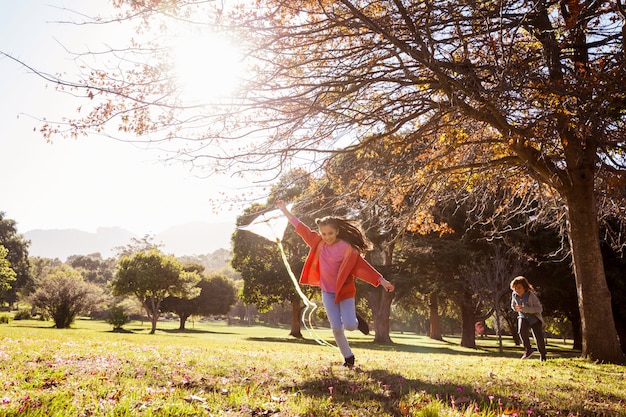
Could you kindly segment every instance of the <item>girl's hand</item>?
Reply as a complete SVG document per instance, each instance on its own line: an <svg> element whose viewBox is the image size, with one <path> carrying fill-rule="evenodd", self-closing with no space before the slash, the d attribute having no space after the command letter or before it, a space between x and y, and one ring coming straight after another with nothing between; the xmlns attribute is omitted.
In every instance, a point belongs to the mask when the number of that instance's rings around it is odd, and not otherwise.
<svg viewBox="0 0 626 417"><path fill-rule="evenodd" d="M389 292L393 292L395 288L393 284L391 283L383 277L381 277L380 282L381 285Z"/></svg>
<svg viewBox="0 0 626 417"><path fill-rule="evenodd" d="M285 200L277 200L276 202L276 206L280 209L287 218L290 219L294 218L294 215L289 211L285 202L283 201Z"/></svg>

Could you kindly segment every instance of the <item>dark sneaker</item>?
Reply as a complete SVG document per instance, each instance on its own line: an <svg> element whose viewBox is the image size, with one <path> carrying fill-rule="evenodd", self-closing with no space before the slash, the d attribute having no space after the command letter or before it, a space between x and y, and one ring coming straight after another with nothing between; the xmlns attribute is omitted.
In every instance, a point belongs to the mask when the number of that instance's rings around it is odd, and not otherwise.
<svg viewBox="0 0 626 417"><path fill-rule="evenodd" d="M532 349L530 350L525 352L521 359L528 359L532 356L535 351L536 350Z"/></svg>
<svg viewBox="0 0 626 417"><path fill-rule="evenodd" d="M345 362L343 364L344 367L348 367L352 368L354 365L355 361L355 357L353 354L352 356L345 358Z"/></svg>
<svg viewBox="0 0 626 417"><path fill-rule="evenodd" d="M357 313L358 328L364 335L368 335L369 333L369 326L367 322L358 314Z"/></svg>
<svg viewBox="0 0 626 417"><path fill-rule="evenodd" d="M544 362L542 361L546 361L546 357L545 355L541 355L540 360L540 361Z"/></svg>

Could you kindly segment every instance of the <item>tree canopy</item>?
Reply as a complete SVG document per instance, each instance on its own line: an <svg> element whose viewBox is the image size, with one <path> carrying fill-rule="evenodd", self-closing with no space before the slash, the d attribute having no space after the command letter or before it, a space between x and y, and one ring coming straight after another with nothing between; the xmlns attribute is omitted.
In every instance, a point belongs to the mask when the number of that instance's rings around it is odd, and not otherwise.
<svg viewBox="0 0 626 417"><path fill-rule="evenodd" d="M16 274L11 267L10 262L6 258L8 252L4 246L0 245L0 295L7 291L11 288L12 284L15 280Z"/></svg>
<svg viewBox="0 0 626 417"><path fill-rule="evenodd" d="M167 296L174 296L182 298L192 298L200 291L194 287L201 278L196 271L190 272L184 271L181 263L172 256L163 255L157 248L146 251L138 252L128 256L123 256L119 259L115 276L111 284L113 295L119 296L126 295L134 295L141 303L151 320L151 334L155 333L160 310L160 304Z"/></svg>
<svg viewBox="0 0 626 417"><path fill-rule="evenodd" d="M209 316L229 313L230 308L236 303L236 291L233 282L221 273L212 273L207 277L203 277L195 286L201 290L196 297L186 299L173 296L167 297L161 302L161 311L170 311L176 313L179 317L180 323L179 330L184 330L186 321L190 316L197 315Z"/></svg>
<svg viewBox="0 0 626 417"><path fill-rule="evenodd" d="M17 300L17 294L19 290L24 289L32 285L32 280L28 258L28 250L30 242L24 239L22 235L17 232L16 222L5 217L5 213L0 211L0 246L4 246L7 251L5 258L9 263L11 268L15 273L15 280L11 282L11 287L1 294L1 300L13 303Z"/></svg>

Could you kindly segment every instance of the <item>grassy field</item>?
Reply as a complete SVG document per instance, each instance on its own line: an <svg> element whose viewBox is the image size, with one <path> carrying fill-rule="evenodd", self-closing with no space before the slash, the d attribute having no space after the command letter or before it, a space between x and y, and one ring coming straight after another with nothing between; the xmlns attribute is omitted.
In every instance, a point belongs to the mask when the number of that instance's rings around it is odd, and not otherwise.
<svg viewBox="0 0 626 417"><path fill-rule="evenodd" d="M156 335L149 335L149 323L134 322L126 326L127 332L112 332L109 325L99 321L78 320L72 329L59 330L42 321L15 321L0 325L0 416L425 416L626 416L626 367L593 363L576 357L566 345L550 339L548 361L542 363L538 359L520 360L521 350L506 339L504 353L499 353L495 338L478 339L479 349L460 348L457 338L447 336L443 342L411 334L391 334L395 344L390 346L374 345L373 337L354 332L348 333L358 362L354 369L344 368L338 350L317 344L308 333L306 341L287 337L288 329L257 326L228 326L223 323L196 323L184 332L176 330L178 322L160 322ZM319 329L315 333L327 341L333 340L329 329Z"/></svg>

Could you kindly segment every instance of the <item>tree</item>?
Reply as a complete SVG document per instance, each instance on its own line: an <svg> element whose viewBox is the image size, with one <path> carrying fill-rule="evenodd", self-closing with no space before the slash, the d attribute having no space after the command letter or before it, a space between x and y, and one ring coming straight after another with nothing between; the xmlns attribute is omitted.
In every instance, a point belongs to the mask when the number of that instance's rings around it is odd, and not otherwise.
<svg viewBox="0 0 626 417"><path fill-rule="evenodd" d="M502 243L498 244L493 243L488 246L488 251L483 252L467 269L466 277L474 294L478 295L478 297L489 311L486 316L479 319L483 321L494 313L500 352L503 352L501 318L503 312L502 303L506 306L504 310L505 314L510 313L510 298L505 299L505 295L510 295L511 291L509 285L513 277L521 275L527 263L511 251L505 253L506 249Z"/></svg>
<svg viewBox="0 0 626 417"><path fill-rule="evenodd" d="M16 278L16 274L11 267L10 262L6 258L8 252L4 246L0 245L0 296L5 292L9 290Z"/></svg>
<svg viewBox="0 0 626 417"><path fill-rule="evenodd" d="M92 309L96 308L101 299L102 291L96 285L85 282L79 272L66 265L62 265L52 269L50 273L42 280L37 289L29 298L33 306L46 312L54 321L56 328L69 328L79 314L87 313Z"/></svg>
<svg viewBox="0 0 626 417"><path fill-rule="evenodd" d="M83 255L73 255L68 257L66 261L67 264L81 272L86 281L94 283L104 287L113 279L116 261L112 258L107 259L103 259L100 253L93 253L95 254Z"/></svg>
<svg viewBox="0 0 626 417"><path fill-rule="evenodd" d="M30 265L28 261L28 249L30 242L25 240L23 236L17 233L16 222L13 220L5 218L5 213L0 211L0 246L4 246L7 251L6 258L15 274L15 279L8 290L2 294L0 300L8 302L11 304L17 301L17 292L24 288L29 287L32 283L32 278L30 274Z"/></svg>
<svg viewBox="0 0 626 417"><path fill-rule="evenodd" d="M370 155L386 184L415 188L414 193L429 193L449 187L451 176L457 175L456 185L467 190L500 177L511 195L535 194L537 201L558 205L571 252L583 333L582 355L596 360L622 363L624 359L615 328L599 243L598 210L608 208L623 220L626 204L611 204L616 197L611 188L624 186L624 123L626 119L626 70L622 26L626 14L621 2L538 1L534 2L400 2L261 0L256 8L222 7L202 1L168 2L167 15L159 14L158 0L145 9L143 2L115 1L124 11L118 20L137 19L148 27L156 17L160 28L167 27L167 16L180 25L180 19L205 23L216 30L237 29L252 69L245 92L210 109L186 104L171 77L168 51L147 40L121 54L113 48L108 58L121 57L119 65L85 66L89 71L75 81L39 73L74 94L80 89L88 100L81 107L83 116L68 119L69 135L79 135L111 125L121 132L161 143L180 140L173 153L196 165L201 159L215 161L219 169L248 169L271 173L293 160L314 155L312 166L319 166L327 154L350 151ZM47 123L41 129L46 137L62 132L62 127ZM383 141L388 153L381 154L370 147ZM405 224L419 222L419 216L405 220ZM266 140L259 140L259 130L266 132ZM104 57L103 50L89 55Z"/></svg>
<svg viewBox="0 0 626 417"><path fill-rule="evenodd" d="M220 248L209 254L199 255L187 255L178 258L184 263L198 263L202 264L207 272L222 270L230 267L230 261L232 254L230 250Z"/></svg>
<svg viewBox="0 0 626 417"><path fill-rule="evenodd" d="M139 252L146 252L152 250L159 250L164 244L155 242L155 236L147 234L140 238L131 238L131 242L125 246L120 246L115 248L117 253L118 257L129 256Z"/></svg>
<svg viewBox="0 0 626 417"><path fill-rule="evenodd" d="M287 272L276 244L262 237L243 230L236 230L232 235L233 256L231 262L233 269L240 273L243 281L243 286L240 293L240 297L244 303L255 304L261 312L269 310L274 303L280 303L286 300L292 305L292 318L290 332L290 336L302 338L300 319L300 313L302 309L302 303ZM245 211L243 215L238 218L237 225L247 225L258 215L264 211L263 206L253 205ZM290 261L290 266L297 275L304 261L298 260L299 264Z"/></svg>
<svg viewBox="0 0 626 417"><path fill-rule="evenodd" d="M604 262L607 273L607 281L612 294L613 308L621 344L624 351L626 351L626 280L624 277L624 272L626 269L626 254L623 252L619 253L613 250L608 243L603 246Z"/></svg>
<svg viewBox="0 0 626 417"><path fill-rule="evenodd" d="M18 296L18 300L28 300L29 296L35 292L40 286L44 279L56 268L57 268L64 264L57 258L54 259L31 256L28 258L29 262L29 269L31 278L26 286L19 289ZM36 309L31 306L31 315L36 315Z"/></svg>
<svg viewBox="0 0 626 417"><path fill-rule="evenodd" d="M419 293L428 295L430 311L430 326L429 337L438 340L442 339L441 331L439 327L439 299L451 300L456 307L462 312L468 312L470 317L466 321L462 321L462 345L466 347L474 347L472 339L467 339L467 330L471 324L473 333L475 308L472 302L468 305L463 304L474 299L475 295L471 292L463 274L463 268L476 254L462 240L461 234L448 234L444 236L434 234L429 236L411 235L405 236L401 246L397 251L397 266L400 274L411 278L402 280L398 285L397 289L399 301L404 304L413 302L414 294Z"/></svg>
<svg viewBox="0 0 626 417"><path fill-rule="evenodd" d="M194 288L200 277L197 272L188 272L183 270L183 265L172 256L166 256L156 249L143 252L137 252L128 256L123 256L119 259L115 277L111 284L113 296L134 295L141 303L151 321L151 334L155 334L161 303L167 296L176 296L182 298L190 298L196 295L198 291Z"/></svg>
<svg viewBox="0 0 626 417"><path fill-rule="evenodd" d="M208 316L222 314L227 314L232 306L236 303L236 291L232 282L222 274L216 273L212 273L207 277L200 280L196 286L200 291L198 296L190 299L186 299L172 296L165 298L161 304L161 312L170 311L175 313L179 316L180 322L179 330L185 330L185 324L187 319L194 315Z"/></svg>

